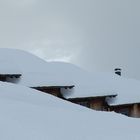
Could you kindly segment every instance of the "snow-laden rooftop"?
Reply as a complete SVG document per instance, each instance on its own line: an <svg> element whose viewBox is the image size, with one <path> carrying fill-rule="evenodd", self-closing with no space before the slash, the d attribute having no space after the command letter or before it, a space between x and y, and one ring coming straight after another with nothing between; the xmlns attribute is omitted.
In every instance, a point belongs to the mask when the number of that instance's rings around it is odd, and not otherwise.
<svg viewBox="0 0 140 140"><path fill-rule="evenodd" d="M125 140L123 139L132 140L139 140L140 136L139 130L140 128L140 123L138 119L131 118L118 114L114 113L94 111L78 105L73 104L55 97L26 87L8 83L0 82L0 109L1 113L0 118L0 139L3 140L47 140L47 139L52 140L65 140L63 139L72 140L89 140L94 139L99 140L97 139L104 140Z"/></svg>
<svg viewBox="0 0 140 140"><path fill-rule="evenodd" d="M22 73L18 67L18 65L16 65L14 61L10 60L9 60L6 58L2 57L2 59L0 59L0 74L21 74Z"/></svg>
<svg viewBox="0 0 140 140"><path fill-rule="evenodd" d="M115 74L107 73L95 73L91 74L72 64L59 62L47 62L31 54L24 51L12 49L0 49L0 58L1 64L0 73L4 73L4 71L8 73L13 73L14 71L18 73L21 72L22 76L18 84L23 85L30 87L41 86L68 86L75 85L75 88L68 90L62 89L62 92L65 94L66 98L87 97L101 96L112 95L118 95L117 98L114 98L113 102L109 102L110 105L124 104L131 103L135 103L140 102L140 81L135 80L131 79L127 79L119 76Z"/></svg>
<svg viewBox="0 0 140 140"><path fill-rule="evenodd" d="M93 84L94 90L96 93L105 91L109 93L113 93L118 95L114 99L112 98L111 97L111 102L107 102L111 105L127 104L136 103L140 103L140 82L139 80L124 78L123 76L119 76L115 74L99 73L98 74L94 74L93 79Z"/></svg>

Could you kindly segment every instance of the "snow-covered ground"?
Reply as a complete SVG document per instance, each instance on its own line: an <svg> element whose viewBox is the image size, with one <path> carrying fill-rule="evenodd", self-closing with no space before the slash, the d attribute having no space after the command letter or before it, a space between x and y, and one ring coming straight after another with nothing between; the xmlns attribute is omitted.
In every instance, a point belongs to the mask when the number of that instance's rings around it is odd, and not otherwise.
<svg viewBox="0 0 140 140"><path fill-rule="evenodd" d="M101 96L108 95L118 95L115 99L110 101L109 104L114 105L120 104L135 103L139 103L140 101L140 81L139 81L132 79L127 79L123 77L121 77L113 73L89 73L86 71L72 64L60 62L47 62L27 52L19 50L13 49L5 49L0 48L0 61L1 65L0 70L0 74L22 74L21 78L18 82L17 85L18 84L30 87L41 86L68 86L75 85L75 89L68 90L62 89L62 91L66 98L85 97Z"/></svg>
<svg viewBox="0 0 140 140"><path fill-rule="evenodd" d="M0 74L22 74L21 78L16 84L12 84L5 82L0 82L0 139L3 140L69 140L124 140L139 140L140 136L139 129L140 131L140 120L111 112L105 112L95 111L63 100L45 93L37 91L27 87L40 86L65 86L75 85L74 89L67 91L63 89L62 91L67 95L67 98L99 96L115 94L119 95L109 104L119 104L135 102L140 102L140 82L132 79L126 79L113 74L101 73L97 73L91 74L74 65L66 63L58 62L47 62L29 53L23 51L11 49L0 49L0 59L1 65L0 70Z"/></svg>
<svg viewBox="0 0 140 140"><path fill-rule="evenodd" d="M112 95L116 94L118 95L112 102L108 102L113 105L119 104L134 103L139 103L140 101L140 81L135 80L131 79L126 79L115 74L111 73L97 73L91 74L84 70L72 64L59 62L47 62L27 52L19 50L13 49L4 49L0 48L0 60L1 64L0 71L1 74L17 74L22 74L22 76L20 80L17 84L18 84L30 87L41 86L68 86L75 85L74 89L69 90L61 89L64 94L66 98L85 97L101 96L108 95Z"/></svg>
<svg viewBox="0 0 140 140"><path fill-rule="evenodd" d="M0 139L3 140L46 140L46 139L51 140L94 140L92 139L99 140L125 140L123 139L132 140L139 140L140 136L139 130L140 128L140 123L139 119L130 118L125 116L114 113L110 113L95 111L86 108L78 105L73 104L50 95L22 86L6 83L0 82Z"/></svg>

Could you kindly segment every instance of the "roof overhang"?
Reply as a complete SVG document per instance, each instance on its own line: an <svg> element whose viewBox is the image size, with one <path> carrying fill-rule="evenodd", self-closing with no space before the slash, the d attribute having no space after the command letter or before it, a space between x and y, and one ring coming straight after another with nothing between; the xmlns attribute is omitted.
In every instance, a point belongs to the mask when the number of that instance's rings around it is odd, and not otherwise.
<svg viewBox="0 0 140 140"><path fill-rule="evenodd" d="M136 102L134 103L128 103L118 104L108 105L111 107L116 107L129 106L133 105L138 104L140 105L140 102Z"/></svg>
<svg viewBox="0 0 140 140"><path fill-rule="evenodd" d="M80 99L80 101L84 100L88 100L101 99L109 97L112 98L117 96L117 94L113 94L115 95L107 95L97 96L83 97L79 97L71 98L67 98L68 100L73 101L79 101Z"/></svg>
<svg viewBox="0 0 140 140"><path fill-rule="evenodd" d="M60 88L71 89L75 87L76 86L73 85L69 86L38 86L32 87L30 88L41 89L49 89L54 88L55 89Z"/></svg>
<svg viewBox="0 0 140 140"><path fill-rule="evenodd" d="M23 75L21 74L0 74L0 77L7 77L14 78L18 78Z"/></svg>

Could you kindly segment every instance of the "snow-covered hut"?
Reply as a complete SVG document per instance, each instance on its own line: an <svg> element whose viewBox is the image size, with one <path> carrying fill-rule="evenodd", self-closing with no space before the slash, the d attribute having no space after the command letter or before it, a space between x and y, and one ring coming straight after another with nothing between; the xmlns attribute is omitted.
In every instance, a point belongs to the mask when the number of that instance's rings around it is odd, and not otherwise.
<svg viewBox="0 0 140 140"><path fill-rule="evenodd" d="M103 95L101 96L84 97L80 97L74 98L70 98L67 100L77 104L90 108L96 110L104 111L108 111L110 109L108 103L107 104L106 99L107 97L112 98L116 97L118 95Z"/></svg>
<svg viewBox="0 0 140 140"><path fill-rule="evenodd" d="M3 54L2 56L1 54L0 61L1 66L0 69L0 81L6 82L10 82L15 83L18 81L22 74L21 73L21 72L18 67L12 60L7 60L10 58L6 59L6 56L4 59L5 54Z"/></svg>
<svg viewBox="0 0 140 140"><path fill-rule="evenodd" d="M67 100L72 102L86 106L93 109L100 110L114 111L120 113L130 116L135 117L140 117L140 81L130 79L126 79L115 74L111 75L106 73L100 74L102 73L96 73L92 75L78 67L74 65L68 63L56 62L47 62L27 52L19 50L13 49L4 49L0 48L0 61L1 65L0 70L0 81L5 81L14 83L29 87L54 95L58 97L63 97Z"/></svg>
<svg viewBox="0 0 140 140"><path fill-rule="evenodd" d="M57 97L65 99L63 96L62 92L61 91L62 88L66 89L70 89L74 88L74 85L70 85L72 86L43 86L35 87L31 87L31 88L41 91L45 93L48 93Z"/></svg>

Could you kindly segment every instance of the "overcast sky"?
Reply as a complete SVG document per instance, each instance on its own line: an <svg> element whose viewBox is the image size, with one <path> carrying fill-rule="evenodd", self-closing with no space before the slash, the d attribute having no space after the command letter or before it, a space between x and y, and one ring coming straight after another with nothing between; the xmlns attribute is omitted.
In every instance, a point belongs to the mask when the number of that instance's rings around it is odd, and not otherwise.
<svg viewBox="0 0 140 140"><path fill-rule="evenodd" d="M17 48L26 50L35 54L47 60L57 60L69 62L76 64L92 72L97 71L101 71L112 72L114 68L119 67L123 68L123 75L127 77L135 78L140 79L140 10L140 0L4 0L0 0L0 47L5 48Z"/></svg>

